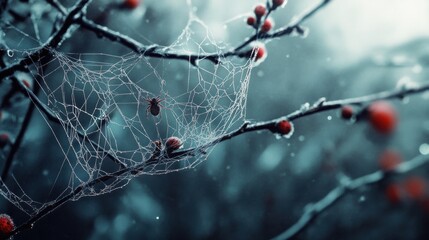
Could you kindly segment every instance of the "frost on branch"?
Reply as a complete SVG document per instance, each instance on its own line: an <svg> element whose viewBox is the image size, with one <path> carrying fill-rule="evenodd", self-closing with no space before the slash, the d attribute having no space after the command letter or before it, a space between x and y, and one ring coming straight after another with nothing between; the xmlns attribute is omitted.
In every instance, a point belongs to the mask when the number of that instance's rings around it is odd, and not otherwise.
<svg viewBox="0 0 429 240"><path fill-rule="evenodd" d="M408 160L418 152L427 154L425 108L425 92L428 88L424 57L412 51L428 49L425 44L412 42L397 49L409 53L408 61L374 67L371 54L378 47L364 45L383 35L363 34L365 41L349 42L358 37L349 29L384 29L373 19L364 27L359 10L367 11L372 7L356 7L354 13L359 14L359 28L343 27L344 23L353 24L353 13L345 19L334 14L345 12L341 3L325 9L330 1L317 1L309 7L306 3L271 0L255 3L176 1L167 3L144 1L103 2L84 0L74 2L50 1L6 1L1 5L0 100L0 139L2 171L0 193L9 203L4 203L5 213L10 214L16 227L3 220L4 234L28 238L40 233L46 239L76 238L115 239L178 238L267 239L289 229L305 238L335 238L339 232L361 236L352 228L355 223L363 224L372 214L384 216L393 205L401 217L382 219L387 225L414 217L403 215L407 208L427 209L427 178L420 160ZM329 205L306 203L314 202L335 186L332 196L351 196L335 202L339 208L318 208ZM316 224L293 225L301 217L303 207L305 216L325 218ZM318 212L331 211L342 224L333 224ZM75 219L82 231L70 233L69 219ZM292 35L306 36L308 27L317 32L305 39L287 37ZM385 149L399 150L404 161ZM360 59L353 57L356 51L366 57ZM379 239L389 232L380 228ZM111 193L103 198L83 198ZM425 234L407 225L413 233ZM349 222L351 212L355 213L353 223ZM405 231L400 233L405 239L410 235ZM390 57L390 52L381 52L386 58ZM282 138L275 142L271 134Z"/></svg>

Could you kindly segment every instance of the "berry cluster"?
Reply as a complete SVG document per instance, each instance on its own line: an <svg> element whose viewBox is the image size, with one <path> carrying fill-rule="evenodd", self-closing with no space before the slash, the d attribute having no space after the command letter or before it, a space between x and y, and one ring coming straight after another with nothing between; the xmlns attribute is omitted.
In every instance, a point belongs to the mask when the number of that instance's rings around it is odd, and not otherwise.
<svg viewBox="0 0 429 240"><path fill-rule="evenodd" d="M397 124L397 115L395 109L389 102L380 100L381 101L376 101L372 103L366 108L362 111L355 111L355 108L349 105L346 105L341 108L340 116L344 119L349 120L353 118L357 119L361 117L368 120L373 129L382 134L388 134L392 133L395 129Z"/></svg>
<svg viewBox="0 0 429 240"><path fill-rule="evenodd" d="M397 204L401 202L408 201L419 203L425 210L429 211L429 194L427 180L422 177L413 175L401 180L389 183L385 188L385 195L388 200L392 203ZM380 156L378 160L380 168L384 171L387 172L394 170L397 166L403 162L402 157L400 153L392 149L386 149Z"/></svg>
<svg viewBox="0 0 429 240"><path fill-rule="evenodd" d="M253 13L254 11L254 16L249 16L246 21L249 26L251 26L257 30L260 28L259 32L263 33L267 33L271 30L273 26L273 22L272 20L268 18L268 16L271 12L279 7L282 7L286 5L287 1L285 0L272 0L270 4L269 0L266 5L266 6L260 4L255 7Z"/></svg>
<svg viewBox="0 0 429 240"><path fill-rule="evenodd" d="M410 176L400 181L390 183L386 186L385 191L386 196L389 201L396 204L405 201L410 201L419 203L424 204L428 202L429 200L427 184L427 180L425 178L418 176ZM426 205L422 206L426 208Z"/></svg>
<svg viewBox="0 0 429 240"><path fill-rule="evenodd" d="M254 28L258 34L267 34L274 26L274 22L269 16L271 12L279 7L286 5L287 1L285 0L272 0L267 2L265 6L261 4L254 7L253 14L255 15L250 16L246 19L246 23L250 26ZM251 49L241 55L241 57L247 57L253 59L254 61L263 60L266 56L266 50L264 44L260 43L256 43Z"/></svg>

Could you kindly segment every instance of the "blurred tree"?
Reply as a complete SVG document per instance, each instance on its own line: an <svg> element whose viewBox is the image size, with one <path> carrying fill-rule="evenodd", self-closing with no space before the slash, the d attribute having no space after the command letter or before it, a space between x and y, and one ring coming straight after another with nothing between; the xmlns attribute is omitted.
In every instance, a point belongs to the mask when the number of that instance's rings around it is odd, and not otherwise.
<svg viewBox="0 0 429 240"><path fill-rule="evenodd" d="M0 193L6 201L0 201L3 216L0 238L65 239L257 239L273 238L346 239L374 238L379 239L426 239L429 234L424 226L428 217L429 191L427 181L428 127L426 102L428 51L426 18L425 1L372 3L353 1L330 4L331 0L322 0L284 24L296 9L315 3L271 0L265 2L189 1L111 1L5 0L0 5L1 30L0 35L0 144L2 161ZM385 21L377 24L380 12L395 25L404 27L390 31ZM364 20L360 14L368 9L377 10L374 16ZM313 16L319 20L307 22L312 35L303 24ZM273 134L251 134L264 130ZM401 225L402 232L391 231ZM79 200L76 204L61 205Z"/></svg>

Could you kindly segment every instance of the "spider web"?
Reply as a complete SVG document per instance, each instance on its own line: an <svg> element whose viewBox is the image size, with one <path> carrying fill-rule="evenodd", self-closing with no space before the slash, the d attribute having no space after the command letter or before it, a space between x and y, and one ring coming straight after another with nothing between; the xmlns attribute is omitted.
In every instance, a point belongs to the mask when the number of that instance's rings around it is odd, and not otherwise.
<svg viewBox="0 0 429 240"><path fill-rule="evenodd" d="M38 139L49 139L49 146L39 146L46 157L29 162L28 155L21 155L18 165L13 168L13 180L0 186L0 193L17 207L29 215L35 214L70 194L74 194L70 200L107 193L124 186L133 178L142 174L164 174L194 167L206 160L213 148L212 143L221 136L241 125L244 120L247 93L251 71L254 65L253 61L236 58L224 58L220 55L221 64L215 64L206 60L199 61L197 67L185 61L162 59L154 59L133 53L122 55L116 55L105 53L66 53L50 49L50 60L43 65L35 63L31 78L35 79L33 83L41 88L38 97L59 123L51 120L39 107L40 125L32 128L42 128L43 133L34 131ZM204 23L192 15L186 27L174 43L163 50L178 53L220 53L232 47L214 41ZM183 149L191 149L188 154L173 158L169 157L164 146L166 139L173 136L180 138L183 143ZM148 161L152 161L146 167L133 171L126 171L107 181L90 184L102 176L112 175L123 169L137 167ZM48 176L44 186L33 186L26 184L28 180L40 177L40 172L29 171L33 166L43 170L43 175ZM159 98L161 110L159 116L152 116L148 110L148 99ZM160 150L161 154L155 161L151 160L157 149L155 141L159 141L163 144ZM13 56L25 56L31 52L13 49ZM72 193L81 185L84 189L76 194ZM12 26L11 30L24 34Z"/></svg>

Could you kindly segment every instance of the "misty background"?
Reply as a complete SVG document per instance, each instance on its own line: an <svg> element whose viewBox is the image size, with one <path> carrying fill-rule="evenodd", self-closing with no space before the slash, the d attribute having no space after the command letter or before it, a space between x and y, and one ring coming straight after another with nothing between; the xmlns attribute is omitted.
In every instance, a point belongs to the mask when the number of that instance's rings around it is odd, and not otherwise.
<svg viewBox="0 0 429 240"><path fill-rule="evenodd" d="M421 150L429 143L428 94L423 93L392 102L398 112L399 122L394 134L387 136L379 135L364 121L352 124L340 119L338 111L320 113L294 121L295 131L290 139L278 139L268 131L248 133L218 144L205 161L193 169L161 175L144 175L134 179L125 187L103 195L68 202L35 224L34 229L19 234L15 239L266 239L276 236L298 220L308 203L317 201L339 184L339 174L354 178L379 170L378 156L387 149L395 149L407 160L427 151ZM264 121L286 115L298 109L307 102L311 104L323 97L332 100L361 96L395 88L400 84L427 81L429 74L429 2L425 0L391 1L334 0L303 24L310 30L305 38L288 36L266 41L268 58L252 70L246 108L246 121ZM106 8L110 1L93 1L88 10L88 18L149 45L154 43L168 47L177 41L192 14L204 23L220 46L235 47L254 33L246 24L245 20L260 1L187 1L183 0L167 1L144 0L135 10ZM417 202L406 200L397 205L389 202L384 193L384 184L362 188L349 194L321 215L300 235L299 239L428 239L427 225L429 214ZM37 110L11 171L27 173L20 180L31 193L37 196L48 193L58 174L58 168L50 169L38 163L45 161L53 161L63 154L60 147L56 145L45 121ZM78 31L62 45L59 51L78 53L103 53L119 56L127 54L131 50L84 30ZM186 61L170 60L148 60L158 68L165 68L165 75L178 93L186 91L187 84L183 82L192 66ZM319 2L315 0L290 0L285 8L275 11L271 16L275 22L275 28L285 26L294 16ZM29 37L21 34L7 35L2 37L11 48L31 48L34 41L25 42ZM21 223L28 217L4 199L0 199L0 209L13 216L16 223ZM38 22L42 41L46 41L52 27L42 28L45 23L42 16ZM427 166L395 179L400 180L411 174L429 179ZM16 129L15 121L4 121L0 127L13 133ZM45 1L34 1L32 11L49 7ZM23 116L25 110L21 104L13 109L13 114ZM25 3L12 1L12 8L25 9ZM30 28L18 24L14 26L32 35ZM130 79L139 78L139 72L131 72ZM72 6L74 1L63 1L64 6Z"/></svg>

